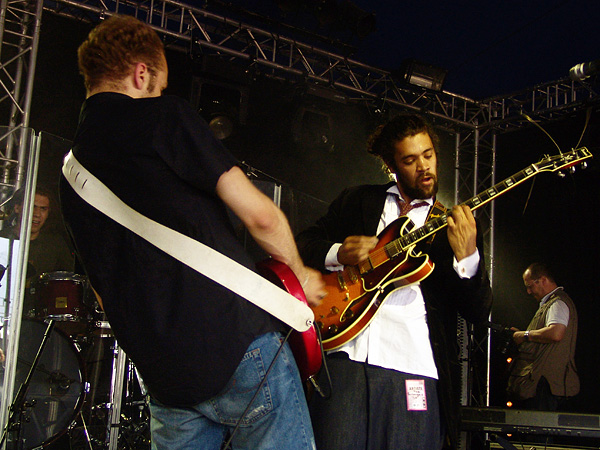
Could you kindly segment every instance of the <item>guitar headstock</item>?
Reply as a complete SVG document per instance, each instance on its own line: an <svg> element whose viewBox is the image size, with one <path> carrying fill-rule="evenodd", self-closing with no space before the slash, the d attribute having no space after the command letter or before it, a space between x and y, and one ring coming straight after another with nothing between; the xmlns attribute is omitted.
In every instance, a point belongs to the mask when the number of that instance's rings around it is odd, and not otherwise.
<svg viewBox="0 0 600 450"><path fill-rule="evenodd" d="M593 156L586 147L582 147L562 154L551 156L546 156L534 165L539 171L547 171L554 172L566 169L574 170L577 165L589 158L593 158Z"/></svg>

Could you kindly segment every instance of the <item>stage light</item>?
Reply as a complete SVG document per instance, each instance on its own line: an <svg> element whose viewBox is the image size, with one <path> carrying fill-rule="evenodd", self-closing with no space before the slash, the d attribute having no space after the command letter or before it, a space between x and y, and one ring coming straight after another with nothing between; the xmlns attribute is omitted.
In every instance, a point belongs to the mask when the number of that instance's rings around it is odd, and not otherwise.
<svg viewBox="0 0 600 450"><path fill-rule="evenodd" d="M334 150L335 144L332 134L333 126L333 121L330 115L324 112L308 107L301 107L296 111L292 126L292 136L294 141L302 147L306 149L320 149L330 153Z"/></svg>
<svg viewBox="0 0 600 450"><path fill-rule="evenodd" d="M401 69L397 74L405 81L410 84L427 88L433 90L438 91L442 90L443 83L447 74L447 70L442 68L436 67L429 64L417 61L413 59L403 61Z"/></svg>
<svg viewBox="0 0 600 450"><path fill-rule="evenodd" d="M231 118L226 115L218 114L212 118L209 123L209 127L213 132L217 139L223 140L229 137L233 134L234 130L234 124Z"/></svg>
<svg viewBox="0 0 600 450"><path fill-rule="evenodd" d="M204 118L215 135L220 140L224 140L237 133L246 122L248 103L248 87L220 81L216 81L203 77L194 77L192 81L192 89L191 102L203 118Z"/></svg>

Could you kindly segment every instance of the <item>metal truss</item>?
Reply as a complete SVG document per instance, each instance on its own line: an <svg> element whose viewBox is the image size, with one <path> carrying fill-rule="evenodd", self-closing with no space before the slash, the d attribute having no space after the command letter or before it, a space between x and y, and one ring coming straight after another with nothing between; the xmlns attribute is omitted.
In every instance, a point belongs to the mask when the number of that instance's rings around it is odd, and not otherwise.
<svg viewBox="0 0 600 450"><path fill-rule="evenodd" d="M0 85L1 89L0 102L10 101L12 110L9 126L28 126L31 100L33 86L32 85L37 55L42 9L42 1L16 1L2 0L0 12L0 40L3 44L0 48L1 53L0 68Z"/></svg>
<svg viewBox="0 0 600 450"><path fill-rule="evenodd" d="M27 127L42 1L44 10L59 15L88 22L96 22L115 13L132 15L149 24L162 36L167 47L185 51L219 55L243 65L249 70L275 78L301 81L336 90L373 108L412 110L430 116L436 125L448 129L455 135L456 167L456 203L464 201L495 184L494 175L497 134L528 125L526 116L542 122L557 120L600 101L596 85L572 81L567 78L543 84L509 95L478 101L444 91L438 92L407 84L394 78L391 72L364 64L330 50L242 22L192 5L170 0L36 0L38 3L2 0L0 22L2 86L4 97L14 103L10 127ZM493 278L493 236L494 210L492 202L476 212L483 229L489 275ZM469 377L469 385L473 384L473 368L468 366L473 354L485 350L487 336L480 340L464 327L459 327L465 347L463 373ZM466 392L466 404L481 404L482 395ZM487 399L487 384L483 388L483 398ZM24 90L21 80L26 80Z"/></svg>
<svg viewBox="0 0 600 450"><path fill-rule="evenodd" d="M1 132L0 139L0 165L2 169L0 173L0 197L4 198L10 187L19 186L22 182L24 169L19 162L25 160L24 156L28 148L29 142L27 128L29 124L29 114L32 100L33 82L39 39L40 23L42 12L42 0L32 1L16 1L2 0L0 14L0 105L9 111L8 127Z"/></svg>
<svg viewBox="0 0 600 450"><path fill-rule="evenodd" d="M171 0L49 0L44 3L45 9L61 15L94 22L113 14L126 14L133 15L153 26L157 32L164 34L169 45L179 46L188 51L194 46L205 52L217 53L246 64L248 68L278 77L295 78L337 89L377 107L393 106L424 112L452 128L487 128L510 129L524 124L522 114L533 115L541 119L553 119L577 109L584 103L597 99L597 93L590 84L565 80L538 86L530 90L504 97L478 101L447 92L437 92L404 83L395 79L390 72L367 65L316 46L213 13L208 10Z"/></svg>
<svg viewBox="0 0 600 450"><path fill-rule="evenodd" d="M472 197L493 187L496 183L495 173L496 159L496 139L499 131L497 127L478 128L472 129L463 128L455 134L455 204L463 203ZM490 367L490 334L488 329L479 329L468 323L459 316L457 330L459 349L459 360L461 368L461 405L485 407L489 404ZM486 264L491 284L494 277L494 221L495 209L494 202L490 202L475 211L483 238L484 252L487 257ZM471 448L470 436L463 432L460 436L459 449L464 450Z"/></svg>
<svg viewBox="0 0 600 450"><path fill-rule="evenodd" d="M560 80L541 84L529 89L520 91L507 96L488 99L481 103L486 126L506 131L520 127L527 124L526 115L543 122L549 122L563 118L587 107L600 103L600 98L598 86L584 81L573 81L567 77Z"/></svg>
<svg viewBox="0 0 600 450"><path fill-rule="evenodd" d="M493 187L496 183L495 175L497 130L493 128L477 129L455 134L455 204L463 203L472 197ZM475 353L479 355L487 353L489 334L482 336L476 336L473 329L460 318L459 323L459 340L461 352L461 360L463 384L463 390L462 401L464 405L484 406L489 400L489 394L487 390L489 383L489 368L487 355L475 362L473 357ZM477 217L480 225L484 244L484 253L489 257L486 261L490 282L493 282L494 270L494 203L490 202L474 212ZM476 377L478 382L474 383Z"/></svg>

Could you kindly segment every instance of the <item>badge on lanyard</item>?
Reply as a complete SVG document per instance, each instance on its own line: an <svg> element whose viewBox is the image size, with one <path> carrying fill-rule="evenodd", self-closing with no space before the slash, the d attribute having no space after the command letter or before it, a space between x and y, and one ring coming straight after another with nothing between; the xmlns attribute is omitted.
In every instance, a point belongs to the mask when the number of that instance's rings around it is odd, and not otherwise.
<svg viewBox="0 0 600 450"><path fill-rule="evenodd" d="M425 380L405 380L406 385L407 407L407 411L427 411L427 403L425 387Z"/></svg>

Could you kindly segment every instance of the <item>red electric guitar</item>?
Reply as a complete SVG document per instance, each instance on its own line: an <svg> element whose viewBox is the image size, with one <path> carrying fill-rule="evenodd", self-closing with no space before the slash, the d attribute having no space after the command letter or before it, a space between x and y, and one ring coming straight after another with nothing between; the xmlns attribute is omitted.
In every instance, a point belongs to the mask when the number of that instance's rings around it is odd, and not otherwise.
<svg viewBox="0 0 600 450"><path fill-rule="evenodd" d="M318 372L322 363L322 355L317 333L313 325L308 330L303 332L293 331L289 339L290 345L299 369L302 381L308 380ZM306 304L308 305L304 292L300 283L291 269L283 263L270 258L256 264L259 273L265 278Z"/></svg>

